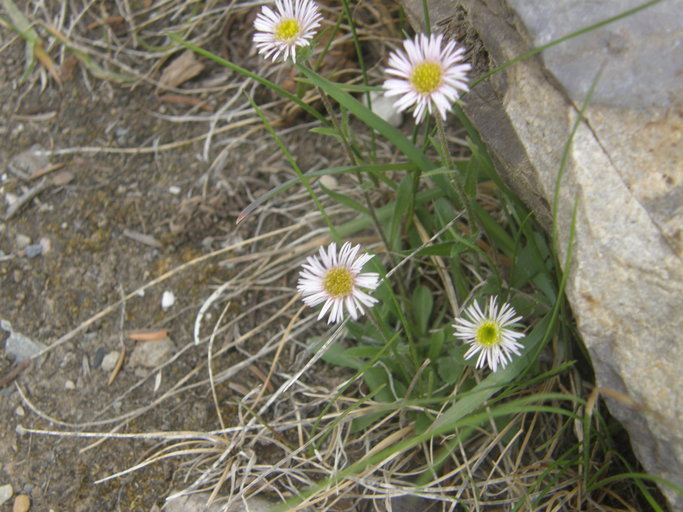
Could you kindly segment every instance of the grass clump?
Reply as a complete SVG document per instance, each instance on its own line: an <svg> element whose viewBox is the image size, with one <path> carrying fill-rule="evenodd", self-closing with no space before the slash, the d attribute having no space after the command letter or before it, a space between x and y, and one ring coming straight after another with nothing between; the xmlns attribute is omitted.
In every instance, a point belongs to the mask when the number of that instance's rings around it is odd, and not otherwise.
<svg viewBox="0 0 683 512"><path fill-rule="evenodd" d="M468 64L461 61L464 50L438 36L419 35L391 54L383 87L401 110L414 110L412 136L392 126L351 94L377 92L377 77L363 73L363 85L349 89L318 73L313 48L277 34L306 18L320 16L314 4L308 2L300 11L286 2L282 12L267 11L271 25L260 23L258 30L273 32L263 52L288 55L300 86L298 104L304 90L316 90L326 116L317 130L344 147L349 167L303 173L265 116L261 118L284 152L305 189L337 244L361 236L373 257L363 258L368 274L337 259L335 245L317 259L309 259L298 289L316 298L308 304L324 304L319 320L331 307L330 320L340 322L334 329L309 338L315 355L279 389L292 387L319 359L355 372L332 393L303 437L304 443L242 491L279 489L280 467L293 465L308 475L307 485L284 486L291 495L278 510L297 510L310 505L329 510L350 498L371 500L384 509L401 496L441 503L444 510L502 507L513 510L607 508L629 510L631 498L659 507L640 477L627 477L630 497L600 485L605 471L630 471L627 461L618 455L610 432L613 427L599 413L596 388L588 389L571 356L578 340L564 295L565 277L561 269L570 266L571 238L566 261L558 262L556 241L547 237L528 210L498 177L487 151L458 104L461 93L466 101ZM350 175L357 186L342 193L314 183L318 175ZM347 26L358 49L361 45L347 3L332 27ZM321 195L353 214L351 220L340 222L329 212ZM379 140L392 143L387 162L378 159ZM446 122L449 110L462 122L458 136ZM355 303L354 276L360 293L371 294L374 299ZM179 39L181 44L234 69L231 65ZM377 165L397 163L390 176ZM342 272L346 286L330 285ZM321 450L335 453L331 460L320 456ZM259 205L253 204L241 216L247 217ZM283 192L281 186L266 197Z"/></svg>
<svg viewBox="0 0 683 512"><path fill-rule="evenodd" d="M293 175L252 202L236 219L244 223L274 200L300 207L300 220L274 234L258 236L240 245L266 248L248 255L229 256L236 275L217 289L201 307L195 323L193 344L209 348L204 370L221 428L213 432L155 435L170 443L139 466L171 457L191 457L187 472L194 479L182 493L212 488L212 499L224 495L226 505L263 493L280 502L278 510L351 510L362 502L381 511L408 499L416 511L436 504L439 510L632 510L635 502L662 510L652 492L652 478L638 472L617 447L623 433L604 413L580 346L563 289L572 251L566 247L567 260L559 262L557 241L543 231L530 212L498 176L486 148L460 107L471 87L463 49L437 35L420 35L397 42L395 26L379 43L395 48L388 57L372 63L365 52L373 22L354 20L359 7L343 1L339 9L286 0L257 14L258 50L276 61L256 73L204 49L196 24L219 23L218 13L207 9L192 22L136 41L146 49L164 54L187 48L245 78L238 101L249 105L287 159ZM312 121L311 132L342 148L347 161L322 169L304 169L282 134L284 124L258 98L284 97L292 110ZM270 365L253 390L232 385L243 397L227 408L221 397L227 382L251 363L268 358ZM376 92L386 92L414 116L400 128L389 124L371 108ZM351 43L358 69L345 83L323 65L342 44ZM249 339L263 339L261 347L231 366L218 369L220 358ZM251 289L269 293L268 301L230 316L232 304ZM206 311L223 301L226 305L210 334L201 337ZM263 322L228 341L228 332L256 314ZM308 299L303 306L294 292L297 265L306 261L298 289ZM125 18L138 36L153 25L137 23ZM321 321L329 307L332 327ZM373 14L387 14L379 2ZM297 355L287 357L288 346L296 348ZM172 392L190 385L184 379Z"/></svg>

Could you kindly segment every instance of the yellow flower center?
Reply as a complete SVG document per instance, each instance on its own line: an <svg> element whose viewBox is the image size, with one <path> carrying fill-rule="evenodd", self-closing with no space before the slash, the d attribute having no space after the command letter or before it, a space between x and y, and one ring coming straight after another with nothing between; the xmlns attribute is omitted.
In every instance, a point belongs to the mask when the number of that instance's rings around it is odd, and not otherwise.
<svg viewBox="0 0 683 512"><path fill-rule="evenodd" d="M501 329L497 323L490 321L485 321L476 329L476 341L480 344L488 347L498 343L501 338Z"/></svg>
<svg viewBox="0 0 683 512"><path fill-rule="evenodd" d="M415 66L415 67L410 78L410 82L418 93L423 94L429 94L435 91L440 86L443 74L442 66L436 62L424 62Z"/></svg>
<svg viewBox="0 0 683 512"><path fill-rule="evenodd" d="M354 283L354 277L350 271L345 267L337 267L330 270L326 275L324 279L323 286L324 290L332 297L343 297L347 296L352 292Z"/></svg>
<svg viewBox="0 0 683 512"><path fill-rule="evenodd" d="M286 19L281 21L275 30L275 37L280 41L289 41L296 37L300 32L300 25L296 19Z"/></svg>

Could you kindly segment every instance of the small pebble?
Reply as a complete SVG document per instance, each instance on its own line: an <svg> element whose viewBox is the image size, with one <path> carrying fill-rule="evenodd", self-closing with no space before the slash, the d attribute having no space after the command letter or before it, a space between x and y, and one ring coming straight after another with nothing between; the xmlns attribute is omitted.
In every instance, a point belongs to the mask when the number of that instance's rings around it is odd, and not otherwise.
<svg viewBox="0 0 683 512"><path fill-rule="evenodd" d="M402 113L398 111L394 104L396 99L389 98L384 95L384 93L377 91L372 91L370 95L372 106L371 110L377 115L393 127L397 127L401 125L403 118ZM364 94L363 99L365 104L366 103Z"/></svg>
<svg viewBox="0 0 683 512"><path fill-rule="evenodd" d="M71 380L67 380L65 383L64 388L67 390L72 390L76 389L76 384Z"/></svg>
<svg viewBox="0 0 683 512"><path fill-rule="evenodd" d="M18 405L15 409L15 414L20 417L22 417L25 415L25 411L21 405Z"/></svg>
<svg viewBox="0 0 683 512"><path fill-rule="evenodd" d="M26 494L22 494L16 496L13 507L13 512L28 512L31 505L30 501L29 496L25 495Z"/></svg>
<svg viewBox="0 0 683 512"><path fill-rule="evenodd" d="M16 237L16 243L17 249L21 250L26 248L27 247L31 244L31 240L28 236L21 234L17 234Z"/></svg>
<svg viewBox="0 0 683 512"><path fill-rule="evenodd" d="M24 253L27 258L31 259L41 255L43 252L43 246L39 243L40 244L35 244L29 245L24 249Z"/></svg>
<svg viewBox="0 0 683 512"><path fill-rule="evenodd" d="M336 189L338 187L338 183L337 179L333 176L329 175L325 175L320 178L320 183L326 188L332 190Z"/></svg>
<svg viewBox="0 0 683 512"><path fill-rule="evenodd" d="M11 334L5 341L5 354L16 362L21 362L30 358L41 351L46 348L45 344L33 340L13 330L11 324L4 319L0 323L0 327Z"/></svg>
<svg viewBox="0 0 683 512"><path fill-rule="evenodd" d="M172 291L164 291L162 297L161 301L161 305L163 309L167 309L173 306L175 302L175 297Z"/></svg>
<svg viewBox="0 0 683 512"><path fill-rule="evenodd" d="M119 352L113 351L105 355L102 361L101 365L101 369L106 372L111 372L115 367L119 357Z"/></svg>
<svg viewBox="0 0 683 512"><path fill-rule="evenodd" d="M142 367L149 368L153 368L167 361L174 351L175 347L172 341L167 338L159 340L148 341L137 343L130 356L129 363L131 368Z"/></svg>
<svg viewBox="0 0 683 512"><path fill-rule="evenodd" d="M41 245L42 249L42 253L45 254L49 253L51 249L51 243L50 239L46 237L42 237L41 239L40 237L39 244Z"/></svg>
<svg viewBox="0 0 683 512"><path fill-rule="evenodd" d="M106 349L103 347L99 347L96 352L94 356L93 363L93 367L97 369L98 368L102 365L103 360L106 354Z"/></svg>
<svg viewBox="0 0 683 512"><path fill-rule="evenodd" d="M126 145L128 137L130 130L124 127L117 127L115 130L115 136L117 140L117 143L122 146Z"/></svg>
<svg viewBox="0 0 683 512"><path fill-rule="evenodd" d="M13 489L11 485L7 484L5 485L0 486L0 506L11 498L13 494Z"/></svg>
<svg viewBox="0 0 683 512"><path fill-rule="evenodd" d="M168 190L171 194L175 195L179 195L181 192L181 188L177 186L169 186Z"/></svg>

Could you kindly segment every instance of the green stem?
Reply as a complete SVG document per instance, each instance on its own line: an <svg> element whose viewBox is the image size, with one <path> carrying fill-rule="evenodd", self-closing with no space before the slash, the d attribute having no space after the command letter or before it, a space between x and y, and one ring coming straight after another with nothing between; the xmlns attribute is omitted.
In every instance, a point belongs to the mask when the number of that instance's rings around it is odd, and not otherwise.
<svg viewBox="0 0 683 512"><path fill-rule="evenodd" d="M476 218L472 211L471 206L461 182L459 174L456 169L449 150L445 130L443 119L438 114L435 115L437 130L439 136L445 166L448 170L454 171L455 176L453 180L458 194L464 206L466 213L469 226L470 224L470 229L473 229Z"/></svg>

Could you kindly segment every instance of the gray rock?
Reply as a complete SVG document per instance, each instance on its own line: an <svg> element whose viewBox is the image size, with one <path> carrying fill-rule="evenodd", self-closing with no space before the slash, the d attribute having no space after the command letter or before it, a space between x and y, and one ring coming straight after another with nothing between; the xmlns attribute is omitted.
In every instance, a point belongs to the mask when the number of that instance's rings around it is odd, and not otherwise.
<svg viewBox="0 0 683 512"><path fill-rule="evenodd" d="M5 340L5 354L11 359L18 363L30 359L47 347L46 345L40 342L32 340L24 335L13 330L10 322L3 320L0 323L0 328L9 333L9 337Z"/></svg>
<svg viewBox="0 0 683 512"><path fill-rule="evenodd" d="M683 95L681 89L683 38L683 3L666 0L627 19L558 46L555 50L515 63L476 86L465 98L465 110L485 141L501 175L548 229L551 224L551 205L562 154L588 86L594 81L597 69L607 61L598 88L571 145L559 195L558 230L561 262L568 245L573 205L577 203L578 215L567 294L594 366L599 387L617 392L604 396L610 410L628 429L635 453L648 472L683 486L683 337L683 146L681 142ZM448 36L466 42L474 78L532 49L531 40L538 44L617 14L638 2L565 0L542 2L508 0L521 9L517 14L505 0L444 0L435 2L449 11L442 19L431 18ZM661 485L674 511L683 511L683 498ZM403 0L414 13L421 0ZM619 393L627 399L614 400Z"/></svg>
<svg viewBox="0 0 683 512"><path fill-rule="evenodd" d="M0 505L1 505L9 500L13 495L13 489L11 485L8 484L0 486Z"/></svg>
<svg viewBox="0 0 683 512"><path fill-rule="evenodd" d="M168 500L162 509L166 512L220 512L224 511L225 499L222 499L209 506L206 505L211 493L201 493ZM229 508L227 512L268 512L278 504L263 498L256 496L245 499L244 502L240 500Z"/></svg>
<svg viewBox="0 0 683 512"><path fill-rule="evenodd" d="M27 247L31 244L31 238L25 235L21 234L17 234L16 237L16 246L18 250L21 250L26 248Z"/></svg>
<svg viewBox="0 0 683 512"><path fill-rule="evenodd" d="M142 342L138 342L132 352L130 357L129 364L132 367L140 367L153 368L165 362L173 352L175 347L172 341L167 338L159 340L148 341Z"/></svg>
<svg viewBox="0 0 683 512"><path fill-rule="evenodd" d="M654 106L667 108L674 102L683 98L683 82L679 74L683 65L683 45L679 42L683 34L683 2L670 0L651 6L644 10L545 50L542 55L545 65L561 83L574 101L581 102L586 96L597 74L602 73L593 97L593 103L632 110ZM538 47L642 4L642 0L615 0L596 2L592 0L563 0L551 2L544 0L509 0L509 4L517 13Z"/></svg>
<svg viewBox="0 0 683 512"><path fill-rule="evenodd" d="M99 347L96 352L94 356L93 362L93 366L94 368L98 368L102 365L104 357L105 357L106 353L106 349L103 347Z"/></svg>
<svg viewBox="0 0 683 512"><path fill-rule="evenodd" d="M26 247L25 246L24 252L25 256L30 259L34 258L41 255L43 252L43 247L40 243L38 244L33 244Z"/></svg>
<svg viewBox="0 0 683 512"><path fill-rule="evenodd" d="M9 170L16 175L25 180L26 180L32 175L48 167L49 161L47 157L47 153L44 148L38 145L34 145L29 149L18 154L9 162Z"/></svg>
<svg viewBox="0 0 683 512"><path fill-rule="evenodd" d="M102 357L100 367L103 371L108 372L112 371L116 365L119 357L119 351L111 351Z"/></svg>

